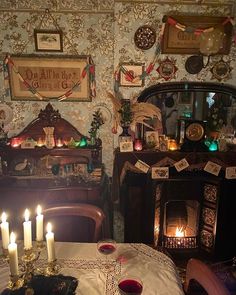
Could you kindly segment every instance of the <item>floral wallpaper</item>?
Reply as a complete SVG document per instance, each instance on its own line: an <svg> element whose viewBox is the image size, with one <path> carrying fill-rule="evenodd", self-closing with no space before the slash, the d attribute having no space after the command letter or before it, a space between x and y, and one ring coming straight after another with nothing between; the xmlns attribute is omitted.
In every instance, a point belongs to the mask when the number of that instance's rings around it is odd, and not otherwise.
<svg viewBox="0 0 236 295"><path fill-rule="evenodd" d="M34 35L34 29L38 28L46 8L48 9L58 25L63 31L63 52L55 54L62 55L91 55L96 68L96 97L90 102L51 101L53 107L59 110L63 117L75 126L82 133L88 135L93 112L99 107L103 109L106 119L105 124L101 126L99 134L103 142L103 160L108 174L112 176L113 152L117 144L118 135L112 133L112 104L106 93L114 90L114 72L120 62L142 62L147 66L153 59L155 52L155 46L145 51L138 49L134 43L134 34L138 27L147 24L155 28L158 36L162 26L162 16L170 14L190 14L194 11L199 15L232 16L234 5L233 1L203 1L193 1L189 0L177 1L144 1L90 0L86 1L78 0L67 1L63 0L43 0L39 1L27 0L14 0L8 1L0 0L0 49L1 55L0 74L0 101L10 105L14 114L13 119L6 127L10 137L19 132L38 115L40 109L44 108L48 102L37 101L12 101L10 95L6 78L3 71L3 60L7 53L12 54L38 54L43 55L49 53L41 53L35 52ZM188 55L167 55L172 58L176 60L177 71L174 81L191 80L200 81L218 81L213 79L209 68L203 69L199 74L191 75L186 71L184 65ZM166 82L158 76L156 69L159 64L155 64L155 70L146 78L144 87L119 87L123 97L131 98L138 95L144 88L153 84ZM225 82L234 85L236 80L235 70L236 60L236 47L232 40L231 53L224 57L224 61L229 61L232 68L231 75ZM55 24L51 18L46 18L40 28L55 29ZM216 56L211 59L211 63L220 58ZM163 59L167 56L162 54L158 58Z"/></svg>

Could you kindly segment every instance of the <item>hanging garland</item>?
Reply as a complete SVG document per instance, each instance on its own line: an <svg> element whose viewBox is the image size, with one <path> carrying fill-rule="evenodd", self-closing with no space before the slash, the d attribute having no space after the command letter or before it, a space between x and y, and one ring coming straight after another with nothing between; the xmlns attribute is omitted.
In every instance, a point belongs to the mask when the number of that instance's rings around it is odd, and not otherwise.
<svg viewBox="0 0 236 295"><path fill-rule="evenodd" d="M68 97L72 95L73 91L77 90L79 87L82 81L86 76L87 75L89 76L90 86L91 96L94 97L96 96L95 77L95 66L91 58L92 57L88 57L88 63L83 69L78 81L68 90L62 95L61 95L55 98L61 101L67 99ZM17 75L20 81L24 84L28 91L29 91L40 100L46 99L50 99L40 94L35 87L31 86L18 70L10 56L11 55L7 55L4 61L5 66L13 67L12 68L13 70Z"/></svg>
<svg viewBox="0 0 236 295"><path fill-rule="evenodd" d="M178 22L172 17L165 15L164 16L162 20L163 24L159 35L159 41L156 48L155 53L155 55L152 62L148 65L147 69L140 75L134 76L131 72L126 69L124 65L118 65L118 66L115 71L114 76L115 83L114 84L114 92L118 92L119 88L120 74L121 71L124 75L126 80L132 83L136 83L137 81L142 80L149 75L153 70L158 57L161 53L161 44L165 28L165 24L167 23L170 25L175 27L183 32L192 33L199 36L203 33L212 32L215 28L212 26L204 29L200 28L195 28L190 26L186 26ZM232 17L227 17L222 23L223 27L224 26L229 23L230 23L234 26L235 26L235 22ZM236 44L236 33L234 37L234 41Z"/></svg>

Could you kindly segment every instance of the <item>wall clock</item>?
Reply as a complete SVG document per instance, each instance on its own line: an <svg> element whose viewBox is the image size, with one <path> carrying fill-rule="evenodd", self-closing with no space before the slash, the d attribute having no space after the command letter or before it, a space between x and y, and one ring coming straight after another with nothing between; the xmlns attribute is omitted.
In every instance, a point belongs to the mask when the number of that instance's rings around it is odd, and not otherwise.
<svg viewBox="0 0 236 295"><path fill-rule="evenodd" d="M155 44L156 38L156 34L155 29L150 26L146 25L145 25L138 28L135 33L134 38L135 45L140 49L145 50L149 49Z"/></svg>
<svg viewBox="0 0 236 295"><path fill-rule="evenodd" d="M176 66L176 61L175 59L166 57L164 60L158 60L159 66L156 70L159 74L159 78L163 78L166 82L167 81L171 79L175 78L176 73L178 69Z"/></svg>
<svg viewBox="0 0 236 295"><path fill-rule="evenodd" d="M204 143L205 135L205 130L206 122L204 121L188 119L180 119L178 122L178 138L181 139L182 143L181 150L184 151L203 151L207 149Z"/></svg>

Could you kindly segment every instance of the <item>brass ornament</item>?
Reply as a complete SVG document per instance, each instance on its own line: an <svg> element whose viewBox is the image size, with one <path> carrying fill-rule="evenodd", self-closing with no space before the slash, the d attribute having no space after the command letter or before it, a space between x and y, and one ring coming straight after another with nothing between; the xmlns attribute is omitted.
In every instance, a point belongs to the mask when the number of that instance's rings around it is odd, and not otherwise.
<svg viewBox="0 0 236 295"><path fill-rule="evenodd" d="M227 62L223 60L223 57L221 60L215 63L211 69L212 77L211 79L216 79L221 82L221 81L225 81L231 78L231 75L232 67L230 67L230 61Z"/></svg>
<svg viewBox="0 0 236 295"><path fill-rule="evenodd" d="M135 33L134 38L135 45L140 49L145 50L149 49L155 44L156 40L156 33L154 29L151 26L145 25L138 28Z"/></svg>

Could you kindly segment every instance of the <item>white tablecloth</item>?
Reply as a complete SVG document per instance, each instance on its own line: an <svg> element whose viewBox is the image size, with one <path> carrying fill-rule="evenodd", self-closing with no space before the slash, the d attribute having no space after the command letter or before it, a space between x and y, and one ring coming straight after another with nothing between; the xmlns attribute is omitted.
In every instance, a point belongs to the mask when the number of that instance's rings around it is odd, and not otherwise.
<svg viewBox="0 0 236 295"><path fill-rule="evenodd" d="M140 277L143 282L143 295L183 295L180 279L177 274L176 269L171 259L162 253L155 250L143 244L118 244L116 252L109 256L107 265L105 259L102 254L98 253L96 244L82 243L58 243L56 245L56 253L59 265L61 266L60 272L65 275L70 275L78 278L78 286L76 290L76 294L87 295L118 295L117 286L117 281L121 275L129 274ZM9 279L9 268L6 262L1 259L0 264L0 292L6 287ZM44 249L41 254L39 259L37 265L41 267L45 266L47 261L46 256L46 249ZM109 271L106 271L106 266L109 266Z"/></svg>

